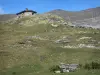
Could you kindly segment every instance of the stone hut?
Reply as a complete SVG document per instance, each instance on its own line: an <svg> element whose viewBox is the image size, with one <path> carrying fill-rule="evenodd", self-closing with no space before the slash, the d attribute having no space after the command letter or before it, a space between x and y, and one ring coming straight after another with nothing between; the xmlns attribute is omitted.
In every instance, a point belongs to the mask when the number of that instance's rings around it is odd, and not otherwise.
<svg viewBox="0 0 100 75"><path fill-rule="evenodd" d="M31 16L37 13L37 12L32 10L28 10L28 8L25 8L27 9L16 14L18 17L18 18L26 16Z"/></svg>

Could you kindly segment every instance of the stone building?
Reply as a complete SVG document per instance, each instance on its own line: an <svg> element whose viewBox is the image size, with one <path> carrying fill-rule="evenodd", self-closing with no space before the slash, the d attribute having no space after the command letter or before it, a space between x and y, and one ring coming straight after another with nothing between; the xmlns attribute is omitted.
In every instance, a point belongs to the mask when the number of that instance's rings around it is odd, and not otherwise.
<svg viewBox="0 0 100 75"><path fill-rule="evenodd" d="M31 16L37 13L36 11L30 10L29 10L26 8L27 9L16 14L18 17L19 18L26 16Z"/></svg>

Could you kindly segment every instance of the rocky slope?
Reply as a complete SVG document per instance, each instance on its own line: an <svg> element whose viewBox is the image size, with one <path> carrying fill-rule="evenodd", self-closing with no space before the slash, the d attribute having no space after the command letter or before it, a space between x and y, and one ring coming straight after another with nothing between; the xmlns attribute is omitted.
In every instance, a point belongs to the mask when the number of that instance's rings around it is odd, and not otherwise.
<svg viewBox="0 0 100 75"><path fill-rule="evenodd" d="M100 30L100 17L97 17L93 18L81 20L78 20L74 22L72 22L74 26L78 26L87 27L97 28L98 29L99 28Z"/></svg>
<svg viewBox="0 0 100 75"><path fill-rule="evenodd" d="M52 12L49 12L47 13L51 13L59 16L63 18L64 18L64 20L72 22L73 27L74 26L78 26L89 27L96 28L100 28L100 7L95 7L97 8L92 8L80 11L73 12L71 11L67 11L59 9L51 11Z"/></svg>

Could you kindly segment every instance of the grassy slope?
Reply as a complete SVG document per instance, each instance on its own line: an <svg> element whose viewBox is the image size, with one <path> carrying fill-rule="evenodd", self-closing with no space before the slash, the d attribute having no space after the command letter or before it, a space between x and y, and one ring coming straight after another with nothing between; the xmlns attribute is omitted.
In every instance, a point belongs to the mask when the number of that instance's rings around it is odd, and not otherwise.
<svg viewBox="0 0 100 75"><path fill-rule="evenodd" d="M66 48L62 48L59 46L68 45L66 44L68 43L62 44L57 44L54 42L64 36L67 36L71 38L71 42L69 43L67 44L72 45L75 45L79 43L91 43L86 41L88 41L89 40L85 40L75 41L83 36L92 37L92 39L97 41L98 42L100 41L100 30L90 29L79 28L75 28L68 26L60 26L56 28L53 27L49 24L35 24L31 26L26 26L20 25L16 23L12 24L7 23L5 24L0 24L0 43L1 41L0 48L1 55L0 58L0 69L4 70L6 72L0 72L1 73L0 75L11 75L13 71L17 73L17 75L34 75L32 74L38 75L42 75L40 74L47 75L56 75L50 72L49 73L49 68L53 65L60 64L61 62L66 63L79 63L83 64L87 62L96 61L100 62L100 49L82 48L73 49ZM79 70L78 72L63 74L66 75L87 75L99 75L100 73L98 70L91 71ZM33 36L37 35L43 39L32 38L28 39L28 41L31 40L31 43L27 43L26 41L28 36ZM80 31L83 32L87 32L85 33L79 33ZM21 42L25 44L21 44L18 42ZM96 45L99 46L100 46L99 44ZM24 20L25 22L27 19ZM91 42L94 43L96 42ZM23 18L22 20L23 22ZM51 31L52 30L54 31Z"/></svg>

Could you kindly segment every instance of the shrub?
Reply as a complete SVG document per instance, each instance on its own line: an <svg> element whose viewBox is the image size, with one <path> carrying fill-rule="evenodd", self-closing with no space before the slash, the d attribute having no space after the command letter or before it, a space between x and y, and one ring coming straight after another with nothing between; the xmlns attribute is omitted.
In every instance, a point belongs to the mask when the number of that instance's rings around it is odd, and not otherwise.
<svg viewBox="0 0 100 75"><path fill-rule="evenodd" d="M25 44L25 42L18 42L18 44Z"/></svg>
<svg viewBox="0 0 100 75"><path fill-rule="evenodd" d="M49 72L54 72L61 69L60 68L58 65L54 65L56 66L52 66L49 70L51 71Z"/></svg>
<svg viewBox="0 0 100 75"><path fill-rule="evenodd" d="M81 64L80 63L78 67L81 68L84 66Z"/></svg>
<svg viewBox="0 0 100 75"><path fill-rule="evenodd" d="M91 69L91 65L87 63L84 65L84 69Z"/></svg>
<svg viewBox="0 0 100 75"><path fill-rule="evenodd" d="M94 62L90 62L92 63L86 63L84 66L85 69L100 69L100 63Z"/></svg>
<svg viewBox="0 0 100 75"><path fill-rule="evenodd" d="M16 75L16 72L13 72L12 75Z"/></svg>
<svg viewBox="0 0 100 75"><path fill-rule="evenodd" d="M92 65L92 69L100 69L100 64L96 62L92 62L91 65Z"/></svg>

